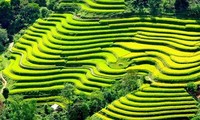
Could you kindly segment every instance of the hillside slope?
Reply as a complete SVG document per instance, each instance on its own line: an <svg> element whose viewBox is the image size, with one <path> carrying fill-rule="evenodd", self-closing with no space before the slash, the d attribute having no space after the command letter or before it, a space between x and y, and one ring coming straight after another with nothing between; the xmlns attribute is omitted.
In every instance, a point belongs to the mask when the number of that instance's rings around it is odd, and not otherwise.
<svg viewBox="0 0 200 120"><path fill-rule="evenodd" d="M10 65L3 72L4 77L8 77L14 81L10 94L23 94L27 100L36 100L40 103L48 103L50 104L57 103L63 106L66 104L65 99L57 94L64 88L64 83L69 82L74 84L76 88L76 94L84 93L88 95L93 91L105 87L109 87L118 79L122 78L126 72L130 70L138 72L147 76L151 79L151 85L145 88L121 98L115 101L106 108L102 110L97 114L104 119L155 119L176 118L193 116L197 110L195 101L184 89L187 83L191 81L199 85L200 73L200 53L199 49L200 37L200 26L198 22L194 20L184 20L171 18L147 17L135 17L116 19L105 19L99 20L81 19L70 14L53 14L45 19L38 19L26 32L14 46L12 49L12 56ZM175 105L176 107L170 106Z"/></svg>

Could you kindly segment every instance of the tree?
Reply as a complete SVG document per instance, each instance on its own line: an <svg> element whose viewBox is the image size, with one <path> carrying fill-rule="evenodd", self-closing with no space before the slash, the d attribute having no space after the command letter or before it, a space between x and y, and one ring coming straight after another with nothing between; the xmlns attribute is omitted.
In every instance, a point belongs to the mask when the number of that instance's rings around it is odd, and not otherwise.
<svg viewBox="0 0 200 120"><path fill-rule="evenodd" d="M87 102L89 106L90 110L89 112L90 114L91 115L98 111L105 106L106 103L104 95L102 91L95 91L93 92L92 92L90 97L88 101Z"/></svg>
<svg viewBox="0 0 200 120"><path fill-rule="evenodd" d="M44 113L47 115L51 113L52 111L52 110L46 103L44 106Z"/></svg>
<svg viewBox="0 0 200 120"><path fill-rule="evenodd" d="M110 103L117 98L117 93L113 91L115 91L115 89L107 88L105 88L101 91L103 91L104 98L107 103Z"/></svg>
<svg viewBox="0 0 200 120"><path fill-rule="evenodd" d="M55 11L56 10L59 3L59 0L46 0L46 4L48 8L49 9Z"/></svg>
<svg viewBox="0 0 200 120"><path fill-rule="evenodd" d="M148 0L148 4L150 8L150 14L153 15L157 15L161 14L161 5L160 7L162 0Z"/></svg>
<svg viewBox="0 0 200 120"><path fill-rule="evenodd" d="M7 30L6 29L2 29L0 26L0 44L4 44L9 41L8 36Z"/></svg>
<svg viewBox="0 0 200 120"><path fill-rule="evenodd" d="M175 13L175 5L174 7L175 0L164 0L163 2L162 0L162 5L159 7L162 7L164 13Z"/></svg>
<svg viewBox="0 0 200 120"><path fill-rule="evenodd" d="M194 3L190 4L189 8L188 9L188 16L191 17L200 18L200 0L199 3Z"/></svg>
<svg viewBox="0 0 200 120"><path fill-rule="evenodd" d="M12 19L11 6L8 2L5 1L1 1L0 4L0 23L3 28L8 28L8 26L9 26Z"/></svg>
<svg viewBox="0 0 200 120"><path fill-rule="evenodd" d="M148 0L134 0L133 5L134 9L135 7L135 12L140 14L144 14L149 13L148 6Z"/></svg>
<svg viewBox="0 0 200 120"><path fill-rule="evenodd" d="M9 94L9 89L8 88L4 88L3 91L3 93L2 93L5 99L7 99Z"/></svg>
<svg viewBox="0 0 200 120"><path fill-rule="evenodd" d="M23 7L20 12L21 18L25 24L30 24L34 22L38 17L39 19L39 5L35 3L28 3L25 7L24 5L24 9Z"/></svg>
<svg viewBox="0 0 200 120"><path fill-rule="evenodd" d="M11 0L11 6L14 7L19 7L20 5L20 0Z"/></svg>
<svg viewBox="0 0 200 120"><path fill-rule="evenodd" d="M75 88L73 84L69 83L67 83L64 85L64 89L61 91L60 95L68 99L68 100L70 104L70 101L72 101L74 93Z"/></svg>
<svg viewBox="0 0 200 120"><path fill-rule="evenodd" d="M35 119L36 109L36 102L34 101L24 101L21 97L17 96L18 97L13 97L13 100L12 101L8 101L5 105L5 107L2 112L2 115L0 115L0 119L3 120L33 120Z"/></svg>
<svg viewBox="0 0 200 120"><path fill-rule="evenodd" d="M67 107L68 105L67 110L67 116L69 119L69 111L71 107L73 102L74 92L75 88L73 84L69 83L67 83L64 85L64 89L61 91L60 95L66 98L67 98L68 102L68 104Z"/></svg>
<svg viewBox="0 0 200 120"><path fill-rule="evenodd" d="M74 94L75 86L69 83L65 84L65 86L63 90L61 91L60 95L61 95L67 98L69 103L68 106L67 112L63 112L68 116L67 118L75 120L83 120L89 116L89 115L93 115L96 112L102 109L105 105L109 104L113 101L131 92L132 92L138 88L143 84L143 79L144 79L142 75L138 75L136 71L128 71L127 75L122 79L117 81L110 87L103 88L99 90L95 91L93 91L89 97L84 94L78 95ZM61 116L57 114L56 116L60 118L62 115Z"/></svg>
<svg viewBox="0 0 200 120"><path fill-rule="evenodd" d="M176 12L177 13L186 12L188 10L189 4L188 0L176 0L174 4Z"/></svg>
<svg viewBox="0 0 200 120"><path fill-rule="evenodd" d="M13 34L17 33L18 32L23 28L28 26L28 25L33 23L35 20L39 18L39 5L35 3L29 3L21 7L20 12L17 14L16 14L14 19L9 29L11 30L10 33Z"/></svg>
<svg viewBox="0 0 200 120"><path fill-rule="evenodd" d="M69 119L72 120L84 120L89 114L89 107L87 103L85 102L78 102L74 104L73 105L69 111L70 116Z"/></svg>

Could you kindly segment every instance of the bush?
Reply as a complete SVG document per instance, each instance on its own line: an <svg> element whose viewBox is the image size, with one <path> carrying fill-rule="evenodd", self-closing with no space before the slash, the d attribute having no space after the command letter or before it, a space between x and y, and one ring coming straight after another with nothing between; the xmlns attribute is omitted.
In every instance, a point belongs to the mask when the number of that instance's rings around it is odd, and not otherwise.
<svg viewBox="0 0 200 120"><path fill-rule="evenodd" d="M187 89L191 92L196 92L197 90L197 85L193 82L189 82L187 85Z"/></svg>
<svg viewBox="0 0 200 120"><path fill-rule="evenodd" d="M50 9L49 11L47 7L41 7L39 11L40 11L40 17L42 18L49 17L47 16L51 13Z"/></svg>

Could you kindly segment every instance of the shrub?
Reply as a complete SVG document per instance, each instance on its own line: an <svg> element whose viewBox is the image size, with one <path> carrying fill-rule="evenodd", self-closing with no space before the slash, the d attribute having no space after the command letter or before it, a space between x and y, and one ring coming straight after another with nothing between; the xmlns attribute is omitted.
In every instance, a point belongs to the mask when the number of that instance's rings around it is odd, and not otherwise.
<svg viewBox="0 0 200 120"><path fill-rule="evenodd" d="M40 17L43 18L47 17L51 12L50 9L49 11L47 7L42 7L39 9L40 13Z"/></svg>
<svg viewBox="0 0 200 120"><path fill-rule="evenodd" d="M191 92L196 92L197 90L197 85L193 82L189 82L187 85L187 89Z"/></svg>

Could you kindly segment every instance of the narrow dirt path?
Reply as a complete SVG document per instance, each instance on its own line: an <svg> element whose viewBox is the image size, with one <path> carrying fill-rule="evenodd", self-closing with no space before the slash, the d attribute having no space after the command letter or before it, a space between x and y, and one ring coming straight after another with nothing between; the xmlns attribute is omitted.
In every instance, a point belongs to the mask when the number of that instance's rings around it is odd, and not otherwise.
<svg viewBox="0 0 200 120"><path fill-rule="evenodd" d="M197 97L199 100L200 98L200 90L199 92L198 90L196 98Z"/></svg>
<svg viewBox="0 0 200 120"><path fill-rule="evenodd" d="M1 89L0 93L2 94L3 93L3 89L6 88L7 84L7 82L4 78L2 74L3 73L0 73L0 77L3 87Z"/></svg>
<svg viewBox="0 0 200 120"><path fill-rule="evenodd" d="M4 88L6 88L7 84L7 82L4 78L2 74L2 71L0 74L0 79L2 83L3 87L1 88L0 93L2 94ZM10 43L10 44L8 48L9 51L13 51L11 50L14 44L14 42Z"/></svg>
<svg viewBox="0 0 200 120"><path fill-rule="evenodd" d="M11 51L12 47L14 46L14 42L13 42L9 44L8 50Z"/></svg>

